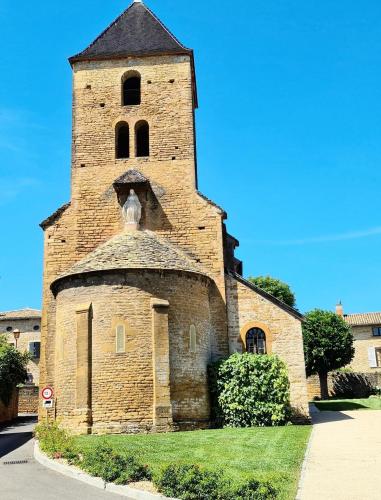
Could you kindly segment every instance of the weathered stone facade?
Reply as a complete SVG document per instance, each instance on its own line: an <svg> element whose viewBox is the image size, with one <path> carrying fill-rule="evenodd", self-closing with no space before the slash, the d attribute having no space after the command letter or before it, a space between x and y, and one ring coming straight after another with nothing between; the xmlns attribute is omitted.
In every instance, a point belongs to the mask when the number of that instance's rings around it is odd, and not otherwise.
<svg viewBox="0 0 381 500"><path fill-rule="evenodd" d="M41 318L41 314L39 310L29 309L23 309L21 310L0 312L0 334L6 335L9 343L15 345L16 341L14 335L14 331L19 331L19 336L17 343L17 348L22 352L28 351L33 355L33 343L40 343ZM39 368L40 356L31 358L28 364L27 368L29 383L39 385ZM34 354L39 355L39 346Z"/></svg>
<svg viewBox="0 0 381 500"><path fill-rule="evenodd" d="M53 385L56 396L54 414L68 426L82 432L120 432L157 431L209 425L209 406L206 372L208 362L242 347L237 342L237 329L242 329L248 322L260 319L274 335L274 351L285 357L290 369L293 402L298 410L306 412L306 390L299 314L239 279L229 264L238 262L232 254L232 238L226 233L223 210L198 192L195 150L194 109L197 102L192 52L181 45L160 24L151 38L156 40L154 49L149 48L150 34L141 35L154 17L142 3L134 3L93 45L71 60L73 72L72 200L41 224L45 233L42 335L41 385ZM122 208L132 187L141 205L140 228L132 232L124 227ZM140 32L124 46L120 36L115 54L109 52L114 27L129 29L128 19L139 14ZM140 76L140 105L122 105L122 81L131 74ZM135 125L143 119L149 123L149 156L136 157ZM129 125L129 158L116 159L116 129L120 121ZM225 269L233 271L228 277Z"/></svg>

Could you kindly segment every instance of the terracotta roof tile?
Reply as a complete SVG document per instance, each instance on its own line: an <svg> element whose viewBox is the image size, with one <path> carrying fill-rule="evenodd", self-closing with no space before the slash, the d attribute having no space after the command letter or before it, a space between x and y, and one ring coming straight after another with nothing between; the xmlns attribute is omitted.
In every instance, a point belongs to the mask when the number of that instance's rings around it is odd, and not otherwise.
<svg viewBox="0 0 381 500"><path fill-rule="evenodd" d="M369 313L363 313L345 314L344 317L345 322L352 326L369 325L381 325L381 312L371 312Z"/></svg>
<svg viewBox="0 0 381 500"><path fill-rule="evenodd" d="M0 312L0 321L3 320L7 320L14 319L12 320L21 319L37 319L41 318L41 311L36 309L27 308L19 310L9 311Z"/></svg>

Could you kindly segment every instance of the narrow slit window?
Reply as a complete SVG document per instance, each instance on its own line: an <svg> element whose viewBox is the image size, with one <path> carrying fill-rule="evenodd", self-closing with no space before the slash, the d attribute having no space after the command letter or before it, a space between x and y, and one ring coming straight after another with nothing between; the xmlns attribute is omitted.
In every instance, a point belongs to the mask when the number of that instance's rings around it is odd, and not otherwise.
<svg viewBox="0 0 381 500"><path fill-rule="evenodd" d="M124 353L125 351L125 329L124 325L117 325L116 330L116 353Z"/></svg>
<svg viewBox="0 0 381 500"><path fill-rule="evenodd" d="M189 340L190 352L192 353L196 352L196 347L197 341L196 334L196 329L194 325L191 325L189 331Z"/></svg>
<svg viewBox="0 0 381 500"><path fill-rule="evenodd" d="M141 79L139 75L134 75L126 78L123 83L123 106L130 105L140 105L141 101Z"/></svg>
<svg viewBox="0 0 381 500"><path fill-rule="evenodd" d="M136 157L149 157L149 124L145 121L141 121L136 124L135 128L136 148Z"/></svg>
<svg viewBox="0 0 381 500"><path fill-rule="evenodd" d="M116 158L118 159L129 158L129 127L127 123L123 122L117 125L116 130Z"/></svg>

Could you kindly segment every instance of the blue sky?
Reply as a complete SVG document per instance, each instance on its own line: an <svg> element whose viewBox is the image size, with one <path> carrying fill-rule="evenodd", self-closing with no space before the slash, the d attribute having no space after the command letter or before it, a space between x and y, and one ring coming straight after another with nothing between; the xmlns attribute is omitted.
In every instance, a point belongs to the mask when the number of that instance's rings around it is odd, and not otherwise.
<svg viewBox="0 0 381 500"><path fill-rule="evenodd" d="M340 298L346 312L381 310L380 286L381 276L381 2L350 0L259 0L235 2L220 1L150 0L147 4L184 44L195 49L199 102L197 117L198 160L200 189L228 211L228 230L241 241L238 256L244 259L244 275L269 274L287 281L296 293L298 307L303 311L318 307L331 309ZM1 0L0 113L0 220L2 236L0 251L0 311L28 306L40 308L43 240L39 222L69 199L71 112L71 72L67 58L85 47L129 4L125 1L93 1L38 2Z"/></svg>

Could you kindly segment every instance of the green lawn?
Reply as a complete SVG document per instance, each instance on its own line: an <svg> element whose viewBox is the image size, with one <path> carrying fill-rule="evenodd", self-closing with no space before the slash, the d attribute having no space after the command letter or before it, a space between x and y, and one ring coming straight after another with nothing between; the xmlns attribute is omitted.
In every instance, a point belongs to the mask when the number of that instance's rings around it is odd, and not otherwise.
<svg viewBox="0 0 381 500"><path fill-rule="evenodd" d="M368 409L377 410L381 410L381 398L377 397L377 398L350 399L318 401L314 401L314 403L319 410L324 411L338 411L361 410Z"/></svg>
<svg viewBox="0 0 381 500"><path fill-rule="evenodd" d="M311 426L286 426L286 427L210 430L162 434L134 435L82 436L75 438L81 449L91 447L100 442L106 442L122 454L133 454L144 463L149 465L153 473L163 466L172 463L195 463L210 469L221 471L234 482L238 483L250 478L270 481L280 491L279 499L288 500L294 500L305 450L311 430Z"/></svg>

